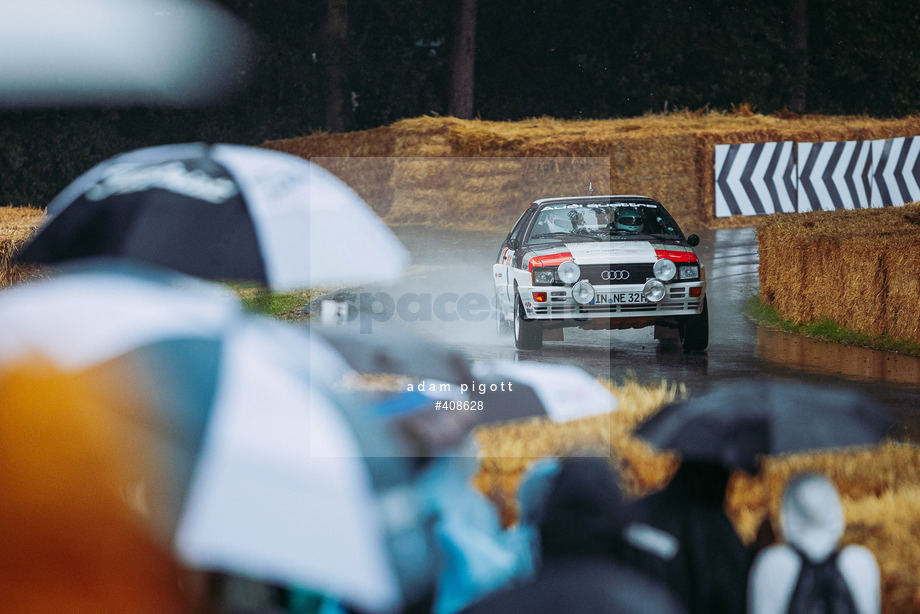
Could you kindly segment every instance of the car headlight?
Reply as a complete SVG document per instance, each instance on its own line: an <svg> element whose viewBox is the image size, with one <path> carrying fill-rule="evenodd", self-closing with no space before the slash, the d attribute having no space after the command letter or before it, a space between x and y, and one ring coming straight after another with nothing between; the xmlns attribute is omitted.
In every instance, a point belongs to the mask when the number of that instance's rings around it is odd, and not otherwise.
<svg viewBox="0 0 920 614"><path fill-rule="evenodd" d="M674 278L677 272L677 267L672 260L665 258L660 258L655 263L653 267L653 272L656 278L662 281L669 281Z"/></svg>
<svg viewBox="0 0 920 614"><path fill-rule="evenodd" d="M573 284L580 278L580 268L574 261L567 261L560 264L557 271L557 275L560 281L566 284Z"/></svg>
<svg viewBox="0 0 920 614"><path fill-rule="evenodd" d="M545 284L550 285L554 283L555 279L555 272L553 268L533 268L533 280L535 284Z"/></svg>
<svg viewBox="0 0 920 614"><path fill-rule="evenodd" d="M648 301L655 303L659 302L666 296L666 289L663 283L657 279L649 279L645 284L643 288L643 294Z"/></svg>
<svg viewBox="0 0 920 614"><path fill-rule="evenodd" d="M699 267L695 265L686 265L679 268L679 280L696 280L700 278Z"/></svg>
<svg viewBox="0 0 920 614"><path fill-rule="evenodd" d="M595 297L595 290L588 280L581 280L574 285L572 289L572 296L575 301L580 304L583 305L589 304Z"/></svg>

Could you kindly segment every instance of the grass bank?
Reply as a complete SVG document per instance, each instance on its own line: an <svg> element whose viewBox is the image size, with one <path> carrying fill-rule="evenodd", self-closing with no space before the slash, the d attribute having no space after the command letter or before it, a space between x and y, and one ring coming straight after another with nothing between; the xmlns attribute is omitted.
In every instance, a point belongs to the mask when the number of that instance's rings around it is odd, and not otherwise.
<svg viewBox="0 0 920 614"><path fill-rule="evenodd" d="M846 345L893 352L910 355L920 356L920 342L893 338L887 335L874 335L847 328L826 317L800 323L785 318L773 307L764 303L759 294L750 298L745 306L745 315L759 325L808 337Z"/></svg>

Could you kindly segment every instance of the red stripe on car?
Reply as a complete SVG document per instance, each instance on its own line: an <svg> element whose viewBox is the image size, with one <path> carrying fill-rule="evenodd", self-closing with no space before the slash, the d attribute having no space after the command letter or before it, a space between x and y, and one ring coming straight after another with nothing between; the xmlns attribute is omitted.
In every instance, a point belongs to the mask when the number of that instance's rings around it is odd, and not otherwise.
<svg viewBox="0 0 920 614"><path fill-rule="evenodd" d="M655 251L658 258L666 258L671 260L676 263L681 263L685 262L690 263L694 263L698 261L695 253L691 251L656 249Z"/></svg>
<svg viewBox="0 0 920 614"><path fill-rule="evenodd" d="M529 270L531 273L534 267L557 266L563 262L570 260L574 260L574 258L570 252L560 252L562 253L551 254L540 256L536 256L529 261Z"/></svg>

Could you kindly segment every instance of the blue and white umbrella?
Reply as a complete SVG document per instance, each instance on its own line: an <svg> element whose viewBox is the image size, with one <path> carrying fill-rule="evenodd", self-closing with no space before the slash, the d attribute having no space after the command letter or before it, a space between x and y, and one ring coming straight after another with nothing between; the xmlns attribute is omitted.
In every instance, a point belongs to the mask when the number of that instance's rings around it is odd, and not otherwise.
<svg viewBox="0 0 920 614"><path fill-rule="evenodd" d="M44 369L76 374L103 385L96 388L128 401L114 404L99 403L100 421L116 425L117 436L136 443L127 448L137 471L125 488L125 505L148 524L153 534L173 545L182 560L191 567L225 571L278 584L312 589L365 611L388 611L399 605L400 589L389 555L368 466L343 412L325 383L325 373L336 374L337 353L301 327L245 314L233 294L217 285L176 274L148 271L123 262L100 267L70 267L57 275L0 291L0 374L21 365L45 365ZM54 450L48 450L44 462L54 461Z"/></svg>

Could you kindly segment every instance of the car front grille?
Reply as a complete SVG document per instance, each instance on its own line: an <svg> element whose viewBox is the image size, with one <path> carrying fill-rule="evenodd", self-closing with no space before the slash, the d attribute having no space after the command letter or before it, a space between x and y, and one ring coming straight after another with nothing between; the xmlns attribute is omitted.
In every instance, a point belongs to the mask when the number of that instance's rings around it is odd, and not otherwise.
<svg viewBox="0 0 920 614"><path fill-rule="evenodd" d="M586 279L594 286L603 285L642 284L648 279L654 276L652 263L643 263L641 264L594 264L581 266L581 279ZM610 279L603 279L605 271Z"/></svg>

